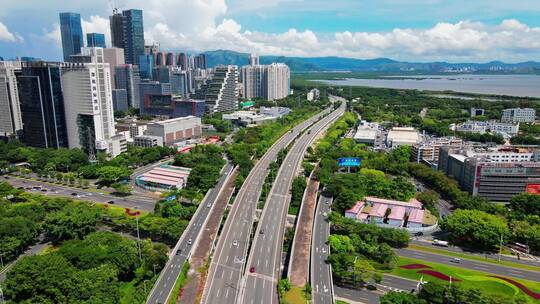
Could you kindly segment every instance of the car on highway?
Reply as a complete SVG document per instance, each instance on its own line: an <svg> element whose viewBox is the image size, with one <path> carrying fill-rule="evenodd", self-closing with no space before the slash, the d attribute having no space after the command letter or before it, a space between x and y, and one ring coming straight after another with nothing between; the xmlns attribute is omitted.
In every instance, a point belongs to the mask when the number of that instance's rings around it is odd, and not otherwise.
<svg viewBox="0 0 540 304"><path fill-rule="evenodd" d="M26 189L25 188L21 186L19 187L17 187L17 189L22 190Z"/></svg>
<svg viewBox="0 0 540 304"><path fill-rule="evenodd" d="M238 246L238 241L236 240L234 240L232 244L234 246Z"/></svg>
<svg viewBox="0 0 540 304"><path fill-rule="evenodd" d="M453 263L457 263L457 264L461 263L461 259L459 258L455 258L451 259L452 264Z"/></svg>
<svg viewBox="0 0 540 304"><path fill-rule="evenodd" d="M114 204L116 203L112 200L105 202L108 204Z"/></svg>
<svg viewBox="0 0 540 304"><path fill-rule="evenodd" d="M264 229L260 229L259 233L262 234L264 234L265 230Z"/></svg>
<svg viewBox="0 0 540 304"><path fill-rule="evenodd" d="M76 193L71 193L72 196L78 196L78 194Z"/></svg>
<svg viewBox="0 0 540 304"><path fill-rule="evenodd" d="M47 192L48 190L45 188L43 188L39 191L43 192Z"/></svg>
<svg viewBox="0 0 540 304"><path fill-rule="evenodd" d="M413 235L416 236L423 236L424 235L423 232L417 232Z"/></svg>
<svg viewBox="0 0 540 304"><path fill-rule="evenodd" d="M322 253L326 253L327 251L325 247L322 248Z"/></svg>
<svg viewBox="0 0 540 304"><path fill-rule="evenodd" d="M254 273L256 269L255 268L254 266L251 266L249 270L251 272L249 273Z"/></svg>
<svg viewBox="0 0 540 304"><path fill-rule="evenodd" d="M323 214L323 217L327 217L328 216L327 212L323 212L322 216Z"/></svg>
<svg viewBox="0 0 540 304"><path fill-rule="evenodd" d="M192 240L193 239L189 238L187 243L189 244L187 245L191 245L192 244Z"/></svg>
<svg viewBox="0 0 540 304"><path fill-rule="evenodd" d="M176 252L176 255L180 255L182 250L180 249L179 248Z"/></svg>
<svg viewBox="0 0 540 304"><path fill-rule="evenodd" d="M208 203L207 206L207 208L211 208L212 204L210 203Z"/></svg>

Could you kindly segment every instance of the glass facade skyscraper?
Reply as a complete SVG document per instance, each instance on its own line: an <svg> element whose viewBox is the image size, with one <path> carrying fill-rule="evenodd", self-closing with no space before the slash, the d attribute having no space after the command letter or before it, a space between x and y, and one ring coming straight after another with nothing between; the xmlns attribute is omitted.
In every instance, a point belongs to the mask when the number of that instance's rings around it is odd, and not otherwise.
<svg viewBox="0 0 540 304"><path fill-rule="evenodd" d="M64 61L70 61L70 56L79 54L83 45L83 34L82 30L80 14L68 12L64 12L59 14L60 18L60 25L62 45L63 55Z"/></svg>
<svg viewBox="0 0 540 304"><path fill-rule="evenodd" d="M144 41L143 18L143 14L142 10L134 9L129 10L125 10L121 13L124 17L124 44L125 62L128 64L139 64L139 56L144 55Z"/></svg>
<svg viewBox="0 0 540 304"><path fill-rule="evenodd" d="M87 46L90 47L99 47L104 48L106 47L105 40L105 35L100 33L87 33Z"/></svg>
<svg viewBox="0 0 540 304"><path fill-rule="evenodd" d="M30 146L44 148L55 148L68 147L68 142L62 89L60 71L59 63L31 62L24 62L20 73L17 73L17 81L19 92L20 109L22 114L23 130L22 142Z"/></svg>
<svg viewBox="0 0 540 304"><path fill-rule="evenodd" d="M139 56L139 62L140 78L143 79L153 79L154 58L154 56L150 54L151 55L143 55Z"/></svg>

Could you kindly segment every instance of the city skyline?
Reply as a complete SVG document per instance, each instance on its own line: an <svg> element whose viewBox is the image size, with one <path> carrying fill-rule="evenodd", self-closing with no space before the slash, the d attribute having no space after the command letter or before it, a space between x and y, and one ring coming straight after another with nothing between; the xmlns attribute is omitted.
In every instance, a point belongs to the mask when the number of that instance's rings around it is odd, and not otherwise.
<svg viewBox="0 0 540 304"><path fill-rule="evenodd" d="M335 1L330 4L318 0L309 2L298 0L269 1L213 0L209 1L193 0L172 0L158 3L139 1L118 4L120 10L133 9L143 9L146 45L157 41L164 50L184 50L193 52L223 49L263 55L278 55L308 57L317 56L336 56L366 59L380 57L419 62L442 60L453 62L464 61L485 62L495 60L514 62L540 59L540 4L534 1L522 0L507 4L488 1L459 2L423 0L392 1L385 0L374 3L360 3L343 0ZM61 56L60 34L58 12L81 13L83 33L105 33L106 45L111 46L109 18L112 14L112 3L105 1L95 1L91 3L50 1L45 4L34 1L22 4L11 0L7 0L0 15L0 56L7 58L18 56L40 57L46 60L59 60ZM181 7L181 10L169 10L170 7ZM33 23L23 22L31 18Z"/></svg>

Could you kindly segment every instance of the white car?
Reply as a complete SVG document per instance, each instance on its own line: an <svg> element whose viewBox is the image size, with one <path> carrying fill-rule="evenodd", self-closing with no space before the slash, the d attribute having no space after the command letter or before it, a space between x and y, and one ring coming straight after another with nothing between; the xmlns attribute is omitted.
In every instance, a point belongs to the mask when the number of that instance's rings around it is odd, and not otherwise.
<svg viewBox="0 0 540 304"><path fill-rule="evenodd" d="M189 246L190 245L192 244L192 239L191 238L187 240L189 241L187 242Z"/></svg>
<svg viewBox="0 0 540 304"><path fill-rule="evenodd" d="M238 244L237 240L234 240L232 244L234 246L238 246Z"/></svg>

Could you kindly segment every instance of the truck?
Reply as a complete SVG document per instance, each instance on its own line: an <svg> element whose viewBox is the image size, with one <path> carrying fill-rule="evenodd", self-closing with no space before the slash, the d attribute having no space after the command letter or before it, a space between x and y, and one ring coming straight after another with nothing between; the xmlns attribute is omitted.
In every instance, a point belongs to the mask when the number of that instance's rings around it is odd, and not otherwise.
<svg viewBox="0 0 540 304"><path fill-rule="evenodd" d="M435 239L432 244L432 245L444 247L449 247L449 243L447 241L443 241Z"/></svg>

